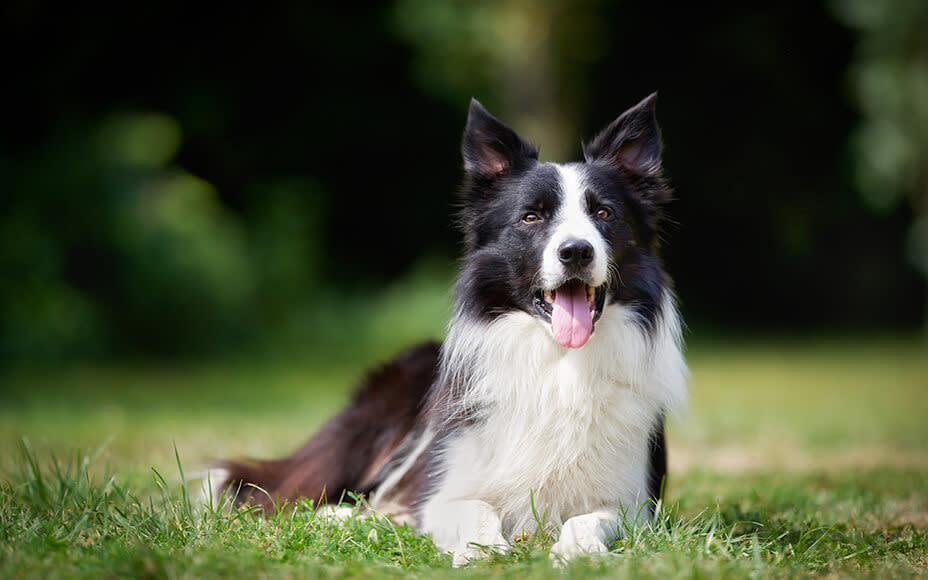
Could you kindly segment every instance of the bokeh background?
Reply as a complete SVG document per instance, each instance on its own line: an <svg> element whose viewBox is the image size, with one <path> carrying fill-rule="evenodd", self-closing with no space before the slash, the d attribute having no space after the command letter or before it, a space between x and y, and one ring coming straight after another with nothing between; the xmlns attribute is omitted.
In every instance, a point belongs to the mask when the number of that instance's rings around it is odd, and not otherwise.
<svg viewBox="0 0 928 580"><path fill-rule="evenodd" d="M543 160L578 159L580 142L651 91L658 90L667 172L677 192L664 254L695 340L701 333L914 330L924 324L928 246L928 4L915 0L776 2L760 8L734 2L712 8L664 3L504 0L489 2L271 3L255 8L209 8L171 2L102 8L13 0L2 7L6 107L0 141L0 356L3 365L45 365L71 361L336 351L363 341L388 349L442 330L460 240L450 221L460 172L459 139L471 95L540 146Z"/></svg>
<svg viewBox="0 0 928 580"><path fill-rule="evenodd" d="M119 503L106 503L117 524L107 524L97 495L85 493L87 511L73 511L82 490L125 488L142 498L163 497L218 457L274 457L291 451L347 401L363 370L417 341L444 335L461 238L451 223L461 170L459 144L471 96L540 147L542 160L578 160L581 143L641 98L657 90L667 173L676 191L663 254L681 300L692 379L690 409L670 420L668 500L706 527L678 565L691 576L750 569L752 575L924 575L928 518L928 290L928 3L924 0L855 0L695 3L588 0L386 0L379 2L265 2L240 5L166 1L101 4L8 0L0 4L0 101L0 514L0 576L111 575L216 576L212 553L242 576L275 575L267 551L287 535L275 528L239 550L218 527L205 545L184 532L180 545L151 539L151 522L168 521L172 511L156 501L142 520L127 520ZM746 540L742 521L762 528L764 569L757 541L707 559L714 536ZM305 541L279 558L287 562L318 558ZM362 539L326 575L367 552ZM48 505L41 469L50 485L61 505ZM72 486L73 468L93 474Z"/></svg>

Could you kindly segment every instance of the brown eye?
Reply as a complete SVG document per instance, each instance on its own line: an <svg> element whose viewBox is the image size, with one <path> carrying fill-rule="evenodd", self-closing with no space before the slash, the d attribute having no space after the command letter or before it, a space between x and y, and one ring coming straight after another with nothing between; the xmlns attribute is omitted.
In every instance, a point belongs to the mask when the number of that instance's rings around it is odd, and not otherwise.
<svg viewBox="0 0 928 580"><path fill-rule="evenodd" d="M524 215L522 219L523 222L528 224L529 223L534 223L540 220L540 218L537 214L533 213L529 213L525 215Z"/></svg>
<svg viewBox="0 0 928 580"><path fill-rule="evenodd" d="M608 219L612 215L610 210L606 208L599 208L596 213L596 217L603 220Z"/></svg>

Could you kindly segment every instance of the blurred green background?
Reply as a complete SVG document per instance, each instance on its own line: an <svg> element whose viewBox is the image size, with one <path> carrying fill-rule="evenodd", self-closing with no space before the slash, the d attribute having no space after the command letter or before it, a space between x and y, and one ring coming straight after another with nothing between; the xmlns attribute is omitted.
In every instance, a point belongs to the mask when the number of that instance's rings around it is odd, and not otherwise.
<svg viewBox="0 0 928 580"><path fill-rule="evenodd" d="M924 0L854 0L694 3L587 0L391 0L355 3L286 1L243 5L162 1L99 5L9 0L0 4L3 113L0 138L0 576L192 575L235 576L293 576L289 562L323 561L326 575L370 576L363 562L375 541L349 542L334 567L307 546L302 520L292 520L301 543L281 551L286 525L239 543L222 529L165 540L144 535L172 517L161 503L128 520L118 502L80 511L58 466L80 464L111 490L107 472L139 497L159 497L165 476L173 487L219 457L274 457L291 451L347 401L363 370L412 343L444 334L461 240L452 220L461 173L459 143L471 95L540 147L542 160L578 160L581 142L656 89L668 177L676 190L662 253L681 300L692 379L690 409L669 423L670 501L707 526L706 535L683 534L681 558L659 552L643 570L664 578L667 562L692 577L750 569L752 575L923 575L926 559L928 452L928 3ZM774 539L772 558L761 569L759 552L710 548L718 516L756 522ZM39 507L29 501L30 461L20 451L31 440L39 463L58 475L60 503ZM802 538L819 542L828 534L811 569ZM732 522L727 547L749 537Z"/></svg>
<svg viewBox="0 0 928 580"><path fill-rule="evenodd" d="M425 337L442 335L460 239L451 222L460 163L458 145L471 95L540 146L543 160L578 159L580 142L651 91L658 90L667 171L676 191L664 254L694 339L728 333L913 331L924 325L928 250L928 3L916 0L846 0L715 5L549 0L450 1L409 0L375 3L266 3L254 9L196 7L186 3L129 4L105 8L12 0L0 7L6 68L3 129L0 133L0 364L6 369L88 361L256 356L318 358L361 351L374 358Z"/></svg>

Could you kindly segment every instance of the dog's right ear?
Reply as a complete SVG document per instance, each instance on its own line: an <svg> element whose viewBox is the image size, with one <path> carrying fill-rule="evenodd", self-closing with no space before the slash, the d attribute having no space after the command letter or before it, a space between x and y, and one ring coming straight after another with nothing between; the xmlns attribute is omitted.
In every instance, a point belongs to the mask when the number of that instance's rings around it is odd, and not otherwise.
<svg viewBox="0 0 928 580"><path fill-rule="evenodd" d="M462 152L465 170L471 176L492 180L505 175L522 161L538 158L538 151L531 145L525 141L514 131L488 112L478 100L471 98L467 122L462 141Z"/></svg>

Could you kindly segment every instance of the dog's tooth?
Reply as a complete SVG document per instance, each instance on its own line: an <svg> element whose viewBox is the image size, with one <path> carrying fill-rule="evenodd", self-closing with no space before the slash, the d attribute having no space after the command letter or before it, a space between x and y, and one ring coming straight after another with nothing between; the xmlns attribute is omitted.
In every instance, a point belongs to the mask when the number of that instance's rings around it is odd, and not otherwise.
<svg viewBox="0 0 928 580"><path fill-rule="evenodd" d="M546 290L544 292L544 297L545 301L549 303L553 303L554 299L552 291Z"/></svg>

